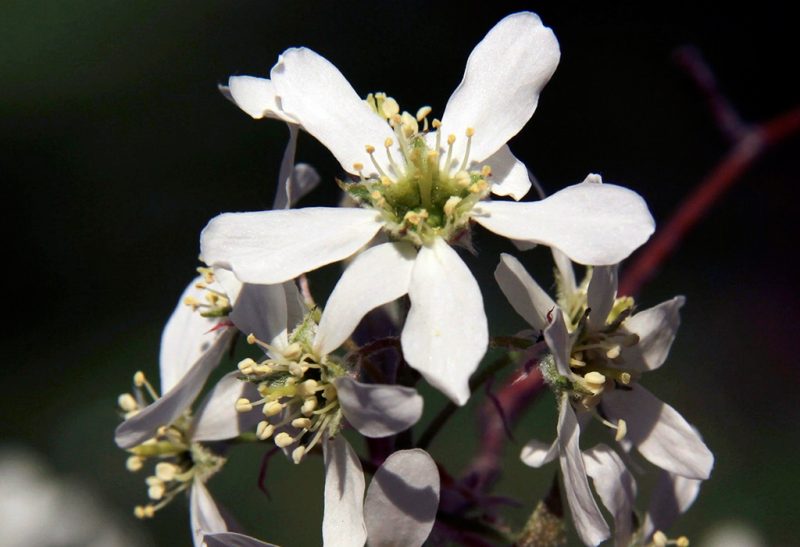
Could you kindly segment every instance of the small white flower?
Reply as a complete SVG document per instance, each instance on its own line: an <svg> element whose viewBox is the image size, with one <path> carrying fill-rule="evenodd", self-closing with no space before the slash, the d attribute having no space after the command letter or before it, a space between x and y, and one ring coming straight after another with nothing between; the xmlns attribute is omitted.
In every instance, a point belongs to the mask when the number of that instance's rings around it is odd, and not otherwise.
<svg viewBox="0 0 800 547"><path fill-rule="evenodd" d="M244 305L234 308L230 318L239 329L248 335L248 341L259 344L265 351L267 358L259 362L249 358L242 361L238 368L243 378L258 386L258 397L254 400L241 398L238 405L245 412L259 405L264 416L256 431L263 441L271 437L279 447L286 449L297 464L319 443L338 434L343 417L363 435L374 438L392 435L407 429L419 420L423 407L422 397L412 388L397 385L367 384L353 379L353 366L333 354L350 336L364 314L363 306L333 294L321 315L318 310L307 311L293 282L280 285L245 285L242 291Z"/></svg>
<svg viewBox="0 0 800 547"><path fill-rule="evenodd" d="M523 203L485 201L489 192L521 198L530 186L526 169L504 144L526 124L537 107L539 92L554 71L560 54L554 35L534 14L527 12L507 16L491 30L470 55L463 80L448 102L441 122L427 123L427 108L415 116L400 112L396 102L382 94L372 96L366 104L331 63L305 47L287 50L272 71L269 84L248 82L236 102L255 112L268 112L294 120L328 147L346 171L359 176L360 181L345 187L365 208L315 208L257 213L224 214L212 220L201 235L201 252L207 263L232 270L242 282L278 283L357 253L382 229L391 240L361 255L342 277L334 293L355 301L365 312L408 293L412 305L400 339L407 362L457 404L464 404L470 395L468 381L487 349L488 328L478 283L449 244L465 237L471 219L502 236L555 246L583 264L615 264L643 243L653 231L653 220L640 196L620 187L589 182L569 187L543 201Z"/></svg>
<svg viewBox="0 0 800 547"><path fill-rule="evenodd" d="M567 496L581 538L588 544L595 544L608 536L608 529L592 498L579 448L580 416L593 416L615 430L615 437L626 450L634 445L644 457L666 471L693 480L707 479L713 465L713 456L694 429L671 407L660 401L637 383L642 373L660 367L665 361L679 324L679 310L685 300L680 296L647 310L633 314L633 299L616 297L617 287L616 267L595 267L581 286L576 286L570 262L556 255L559 272L559 297L557 305L527 273L519 262L509 255L503 255L495 275L501 288L518 313L543 334L552 356L542 361L540 368L560 399L558 439L551 447L533 440L523 449L522 458L526 464L537 467L559 455L568 487ZM617 520L623 524L622 537L630 537L630 522ZM592 473L588 473L595 481L596 488L598 478Z"/></svg>

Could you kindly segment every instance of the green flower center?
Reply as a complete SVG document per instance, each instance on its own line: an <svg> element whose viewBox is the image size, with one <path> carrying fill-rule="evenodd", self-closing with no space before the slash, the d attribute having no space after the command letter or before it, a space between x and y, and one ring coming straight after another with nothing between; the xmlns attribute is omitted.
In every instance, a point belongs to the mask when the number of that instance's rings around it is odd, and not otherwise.
<svg viewBox="0 0 800 547"><path fill-rule="evenodd" d="M446 136L447 151L444 155L439 121L434 119L429 129L427 118L431 108L423 106L414 117L407 112L399 113L399 107L395 100L380 93L368 96L367 104L392 127L395 138L387 138L383 145L388 163L388 171L376 160L376 148L369 144L365 146L378 176L365 177L363 173L364 166L360 164L353 165L360 177L359 182L341 183L342 188L360 204L380 211L385 222L385 230L395 239L406 239L418 246L432 242L436 236L451 240L467 227L473 206L488 194L491 185L487 181L492 171L487 165L478 170L469 170L469 152L474 130L470 127L466 132L467 144L463 158L455 158L453 152L456 135Z"/></svg>

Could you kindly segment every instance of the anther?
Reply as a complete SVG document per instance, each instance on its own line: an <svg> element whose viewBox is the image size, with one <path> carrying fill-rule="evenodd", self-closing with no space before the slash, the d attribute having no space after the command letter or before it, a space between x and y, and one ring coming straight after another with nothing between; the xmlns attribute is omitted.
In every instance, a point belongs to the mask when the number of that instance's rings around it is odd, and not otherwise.
<svg viewBox="0 0 800 547"><path fill-rule="evenodd" d="M456 138L455 134L449 134L447 138L447 143L452 146L456 140Z"/></svg>
<svg viewBox="0 0 800 547"><path fill-rule="evenodd" d="M617 425L616 429L615 440L619 442L624 438L627 432L627 422L623 419L619 419Z"/></svg>
<svg viewBox="0 0 800 547"><path fill-rule="evenodd" d="M301 413L305 416L311 416L314 411L317 407L317 401L316 397L310 397L305 399L302 405L301 409Z"/></svg>
<svg viewBox="0 0 800 547"><path fill-rule="evenodd" d="M365 149L368 154L373 154L375 151L375 147L371 145L367 145L366 144Z"/></svg>
<svg viewBox="0 0 800 547"><path fill-rule="evenodd" d="M128 457L126 461L126 467L128 471L132 472L136 472L140 470L143 466L145 460L140 456L133 455Z"/></svg>
<svg viewBox="0 0 800 547"><path fill-rule="evenodd" d="M386 118L390 118L398 113L400 109L399 105L396 100L390 97L386 97L381 106L381 110L383 114Z"/></svg>
<svg viewBox="0 0 800 547"><path fill-rule="evenodd" d="M257 341L256 337L255 336L253 333L250 333L246 338L247 343L251 345L255 344Z"/></svg>
<svg viewBox="0 0 800 547"><path fill-rule="evenodd" d="M202 305L201 303L196 297L192 296L187 296L183 301L185 305L192 307L195 311Z"/></svg>
<svg viewBox="0 0 800 547"><path fill-rule="evenodd" d="M469 138L471 138L475 133L475 132L474 128L470 127L468 127L465 132L466 136Z"/></svg>
<svg viewBox="0 0 800 547"><path fill-rule="evenodd" d="M611 348L606 351L606 357L609 359L615 359L620 356L621 348L618 344L611 347Z"/></svg>
<svg viewBox="0 0 800 547"><path fill-rule="evenodd" d="M435 129L439 129L441 126L441 121L438 119L434 119L431 124L432 128Z"/></svg>
<svg viewBox="0 0 800 547"><path fill-rule="evenodd" d="M145 383L146 381L144 373L142 371L138 371L134 374L133 379L134 385L137 387L142 387Z"/></svg>
<svg viewBox="0 0 800 547"><path fill-rule="evenodd" d="M602 374L596 371L588 372L584 377L584 379L587 383L595 385L602 385L606 382L606 377Z"/></svg>
<svg viewBox="0 0 800 547"><path fill-rule="evenodd" d="M274 441L276 445L280 448L284 448L294 443L295 439L291 437L288 433L282 432L275 436Z"/></svg>
<svg viewBox="0 0 800 547"><path fill-rule="evenodd" d="M460 170L455 174L453 178L456 184L464 188L466 188L471 182L471 177L469 173L464 170Z"/></svg>
<svg viewBox="0 0 800 547"><path fill-rule="evenodd" d="M292 452L292 459L295 464L299 464L305 454L305 447L301 446L296 447Z"/></svg>
<svg viewBox="0 0 800 547"><path fill-rule="evenodd" d="M123 393L118 398L118 405L125 413L134 411L138 409L138 404L135 399L132 395L128 393Z"/></svg>
<svg viewBox="0 0 800 547"><path fill-rule="evenodd" d="M179 470L177 466L171 463L167 462L159 462L155 467L155 473L158 478L162 481L167 482L174 480L175 477Z"/></svg>
<svg viewBox="0 0 800 547"><path fill-rule="evenodd" d="M419 108L416 114L416 120L421 122L424 118L425 118L431 113L432 109L430 106L424 106L420 108Z"/></svg>
<svg viewBox="0 0 800 547"><path fill-rule="evenodd" d="M238 412L242 413L251 411L253 408L252 403L248 399L244 398L240 398L235 402L235 407Z"/></svg>
<svg viewBox="0 0 800 547"><path fill-rule="evenodd" d="M458 205L462 199L456 196L451 196L446 202L443 207L444 214L449 217L453 216L455 210Z"/></svg>
<svg viewBox="0 0 800 547"><path fill-rule="evenodd" d="M631 381L632 378L630 373L626 372L622 372L619 376L619 380L625 385L629 385Z"/></svg>
<svg viewBox="0 0 800 547"><path fill-rule="evenodd" d="M667 536L661 531L659 530L653 534L652 540L655 547L666 547L668 540Z"/></svg>
<svg viewBox="0 0 800 547"><path fill-rule="evenodd" d="M246 375L253 374L257 365L257 364L252 358L246 358L238 363L237 367L239 371Z"/></svg>
<svg viewBox="0 0 800 547"><path fill-rule="evenodd" d="M292 420L291 424L293 428L300 429L309 429L312 424L311 420L308 418L297 418Z"/></svg>
<svg viewBox="0 0 800 547"><path fill-rule="evenodd" d="M388 136L384 142L384 146L387 148L390 148L393 144L393 139L389 137Z"/></svg>
<svg viewBox="0 0 800 547"><path fill-rule="evenodd" d="M148 497L153 500L160 500L164 495L166 491L165 485L162 483L156 483L151 485L148 489Z"/></svg>
<svg viewBox="0 0 800 547"><path fill-rule="evenodd" d="M262 421L257 425L256 434L260 440L265 440L272 436L273 432L274 434L275 426L270 424L266 421Z"/></svg>
<svg viewBox="0 0 800 547"><path fill-rule="evenodd" d="M318 384L314 379L310 379L303 382L298 386L297 391L298 396L304 397L315 394L316 389Z"/></svg>
<svg viewBox="0 0 800 547"><path fill-rule="evenodd" d="M262 410L264 415L267 417L271 417L276 415L280 413L284 409L285 405L276 401L272 401L265 404Z"/></svg>
<svg viewBox="0 0 800 547"><path fill-rule="evenodd" d="M362 163L358 162L357 162L353 164L353 168L358 172L362 171L364 169L364 165Z"/></svg>
<svg viewBox="0 0 800 547"><path fill-rule="evenodd" d="M689 547L690 543L688 538L686 536L682 536L677 539L675 543L677 547Z"/></svg>

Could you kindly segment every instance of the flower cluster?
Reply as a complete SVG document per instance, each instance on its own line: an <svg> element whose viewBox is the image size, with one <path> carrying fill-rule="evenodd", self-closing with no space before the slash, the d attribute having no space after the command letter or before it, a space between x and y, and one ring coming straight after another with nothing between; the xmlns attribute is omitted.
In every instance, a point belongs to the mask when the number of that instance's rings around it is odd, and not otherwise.
<svg viewBox="0 0 800 547"><path fill-rule="evenodd" d="M552 249L557 267L558 296L554 301L511 255L502 255L495 277L514 308L535 329L530 336L518 335L508 363L534 358L560 409L555 443L529 442L521 453L523 462L536 468L558 457L577 535L589 546L605 541L611 533L590 485L614 519L616 545L686 543L685 537L669 541L662 530L692 502L714 459L694 429L678 414L639 384L643 373L663 365L677 330L682 296L638 313L632 298L617 296L617 265L651 236L655 223L643 199L631 190L603 182L597 174L541 200L523 201L531 187L527 168L506 144L531 118L561 56L556 38L534 13L521 12L501 20L471 52L462 81L437 119L428 105L408 113L387 93L358 94L332 63L306 47L285 50L267 78L235 76L220 90L254 119L273 118L288 124L289 134L273 210L222 214L211 220L200 236L202 274L190 283L165 328L160 359L161 396L140 371L134 377L134 391L118 398L124 420L117 430L116 443L130 453L126 467L134 473L155 459L154 473L145 479L149 503L136 506L135 515L145 519L183 492L189 492L194 545L267 545L229 530L205 484L222 469L233 441L272 444L298 466L321 451L325 474L322 540L328 546L421 545L433 534L446 542L448 531L476 517L470 507L447 502L462 485L446 479L446 467L414 443L411 429L422 417L423 399L414 387L422 378L450 399L449 413L466 403L479 381L475 374L491 343L480 283L455 249L470 246L472 229L483 229L514 241L521 249L541 244ZM294 163L299 131L310 133L331 151L346 175L337 184L349 198L347 207L292 208L321 179L310 166ZM629 468L634 449L665 473L645 518L635 517L636 483ZM305 273L348 258L348 262L323 308L315 305ZM214 369L233 351L238 333L257 351L239 360L196 408L192 408ZM614 431L615 446L580 447L580 434L592 418ZM348 427L368 439L369 454L359 457L341 432ZM587 266L584 282L576 283L572 262ZM670 497L673 515L657 507ZM373 476L367 490L364 468Z"/></svg>

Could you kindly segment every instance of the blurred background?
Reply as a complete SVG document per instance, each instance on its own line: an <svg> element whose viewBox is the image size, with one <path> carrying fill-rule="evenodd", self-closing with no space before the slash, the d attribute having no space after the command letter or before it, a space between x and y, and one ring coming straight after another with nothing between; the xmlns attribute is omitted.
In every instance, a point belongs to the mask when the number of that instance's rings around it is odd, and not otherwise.
<svg viewBox="0 0 800 547"><path fill-rule="evenodd" d="M675 3L469 2L300 2L23 1L7 0L0 4L0 170L6 214L3 246L9 290L0 383L0 545L26 545L7 532L26 526L38 535L29 545L190 545L187 503L179 499L147 523L134 520L131 508L147 500L143 477L125 471L125 454L113 444L117 395L130 389L132 373L140 369L156 379L160 332L197 263L199 231L219 212L261 210L270 206L287 131L281 122L252 120L222 97L216 88L232 74L266 75L280 52L289 46L307 45L334 62L361 95L384 90L410 112L428 104L439 117L473 47L503 15L526 8L537 12L559 38L563 59L528 126L509 144L550 193L595 172L642 193L661 225L729 149L699 89L673 59L675 49L690 43L702 52L726 95L747 122L765 121L798 105L796 28L783 3L764 1L743 10ZM797 276L791 256L798 244L796 218L800 138L792 137L766 152L697 226L639 297L644 308L677 294L687 295L682 327L667 364L644 383L698 427L716 456L716 467L694 507L672 530L706 546L722 528L757 545L797 545L798 434L800 371L792 344L796 340ZM251 534L284 545L318 545L322 495L322 462L311 458L299 469L275 457L267 472L268 499L256 486L262 447L235 450L226 468L208 486ZM553 439L556 421L552 395L540 396L516 430L497 491L524 504L507 515L517 528L549 486L555 466L535 471L518 462L519 447L529 438ZM483 289L494 335L525 327L494 286L492 272L507 243L476 229L477 258L467 258ZM431 453L455 475L468 463L476 441L475 416L483 406L476 399L431 446ZM297 157L317 167L324 182L301 205L330 205L336 202L339 166L320 144L303 134ZM537 249L521 258L544 286L551 281L549 255ZM311 276L312 288L323 301L337 271L331 267ZM426 390L426 420L446 403L440 394ZM86 524L73 534L63 521Z"/></svg>

